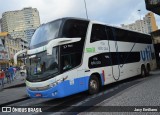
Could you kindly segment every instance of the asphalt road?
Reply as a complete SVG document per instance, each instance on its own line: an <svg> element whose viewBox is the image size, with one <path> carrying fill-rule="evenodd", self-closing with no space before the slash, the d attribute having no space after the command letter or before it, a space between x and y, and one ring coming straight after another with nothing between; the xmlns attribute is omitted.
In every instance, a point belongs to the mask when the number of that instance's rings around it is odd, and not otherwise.
<svg viewBox="0 0 160 115"><path fill-rule="evenodd" d="M149 109L156 110L158 105L158 110L160 110L160 70L156 70L151 73L151 75L144 79L140 82L124 90L109 98L96 105L92 109L88 110L91 112L85 112L78 114L81 115L90 115L105 114L109 115L118 114L116 115L132 114L153 115L159 115L160 113L156 112L149 112L146 110L145 112L145 109L151 108ZM119 106L123 108L124 109L128 107L128 106L134 108L134 110L136 110L139 112L129 112L125 113L119 112L107 112L107 114L105 108L112 106L111 110L112 109L115 107L115 111L117 111L116 109L118 109L117 106Z"/></svg>
<svg viewBox="0 0 160 115"><path fill-rule="evenodd" d="M85 93L78 94L58 100L50 100L46 101L42 99L44 101L39 101L39 99L33 99L24 101L18 104L18 103L13 105L21 106L26 105L28 106L37 104L43 107L44 106L48 106L52 107L48 110L52 111L58 106L59 112L52 112L50 113L48 112L44 114L57 114L55 115L62 114L70 114L75 115L75 114L84 115L93 115L102 114L107 115L105 114L113 115L117 114L118 115L126 115L135 114L135 115L139 114L146 115L150 115L154 114L155 115L159 115L159 113L157 112L126 112L124 113L122 110L123 108L125 112L125 109L128 107L136 108L140 110L142 106L152 106L154 110L154 106L159 106L160 104L160 70L156 70L156 71L151 72L151 75L145 78L138 78L138 76L112 84L105 86L101 92L95 95L89 95ZM112 107L110 112L105 112L109 109L105 107ZM118 109L123 112L114 112ZM61 102L65 101L65 103L61 105L57 103L63 103ZM62 108L69 105L70 107L66 108ZM122 107L122 109L121 108L116 108L118 107ZM68 111L72 112L68 113ZM19 93L21 92L20 90ZM13 114L15 113L10 113Z"/></svg>

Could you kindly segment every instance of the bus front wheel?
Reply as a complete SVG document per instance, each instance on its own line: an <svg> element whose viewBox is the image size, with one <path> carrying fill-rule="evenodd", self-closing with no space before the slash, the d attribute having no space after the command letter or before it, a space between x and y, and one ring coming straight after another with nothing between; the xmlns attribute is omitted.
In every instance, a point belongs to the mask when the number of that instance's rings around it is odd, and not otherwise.
<svg viewBox="0 0 160 115"><path fill-rule="evenodd" d="M89 94L92 94L90 95L98 93L99 91L100 86L98 78L94 75L93 74L90 78L89 83L89 88L88 90Z"/></svg>

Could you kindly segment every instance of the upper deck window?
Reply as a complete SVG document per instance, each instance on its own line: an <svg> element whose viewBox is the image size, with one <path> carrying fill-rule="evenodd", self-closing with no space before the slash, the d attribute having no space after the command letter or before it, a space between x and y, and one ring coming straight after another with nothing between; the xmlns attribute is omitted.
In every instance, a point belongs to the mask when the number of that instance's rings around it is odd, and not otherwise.
<svg viewBox="0 0 160 115"><path fill-rule="evenodd" d="M90 22L82 20L81 20L69 19L71 20L67 20L64 25L63 28L62 35L63 37L72 38L78 37L85 38L87 31L88 23Z"/></svg>

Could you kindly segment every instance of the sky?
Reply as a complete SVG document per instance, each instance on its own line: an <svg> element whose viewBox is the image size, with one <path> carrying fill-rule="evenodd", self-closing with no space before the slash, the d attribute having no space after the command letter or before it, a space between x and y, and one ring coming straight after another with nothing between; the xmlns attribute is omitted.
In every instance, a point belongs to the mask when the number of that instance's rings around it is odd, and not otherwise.
<svg viewBox="0 0 160 115"><path fill-rule="evenodd" d="M122 24L128 24L133 23L137 20L142 19L149 11L146 10L145 4L145 0L85 0L86 2L88 17L90 20L94 20L112 25L119 26ZM65 17L74 17L87 18L86 15L84 0L0 0L0 18L2 17L2 13L6 12L7 11L20 10L24 8L24 7L28 7L37 8L39 12L40 16L41 24L44 23L60 18ZM155 16L157 23L157 24L160 29L160 16L159 16L155 14ZM142 10L139 13L138 10Z"/></svg>

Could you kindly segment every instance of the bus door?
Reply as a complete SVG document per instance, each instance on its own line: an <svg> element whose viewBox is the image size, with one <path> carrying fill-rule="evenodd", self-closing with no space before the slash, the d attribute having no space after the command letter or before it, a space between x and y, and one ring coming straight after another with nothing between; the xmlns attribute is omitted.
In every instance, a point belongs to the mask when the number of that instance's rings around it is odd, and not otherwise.
<svg viewBox="0 0 160 115"><path fill-rule="evenodd" d="M62 72L66 72L69 71L68 73L69 79L69 83L74 87L70 88L73 90L74 88L74 91L79 90L79 91L81 90L82 91L84 85L85 79L82 79L85 77L84 72L86 70L80 69L82 68L78 69L81 63L82 57L82 53L81 49L83 49L82 45L80 44L82 43L75 42L77 43L67 44L62 46L61 49L61 58Z"/></svg>
<svg viewBox="0 0 160 115"><path fill-rule="evenodd" d="M112 73L113 77L115 80L119 80L120 74L120 62L119 58L118 43L117 42L115 30L112 28L108 27L107 32L107 33L109 37L107 38L109 38L108 43L109 41L108 45L109 43L109 51L111 56L112 66Z"/></svg>

